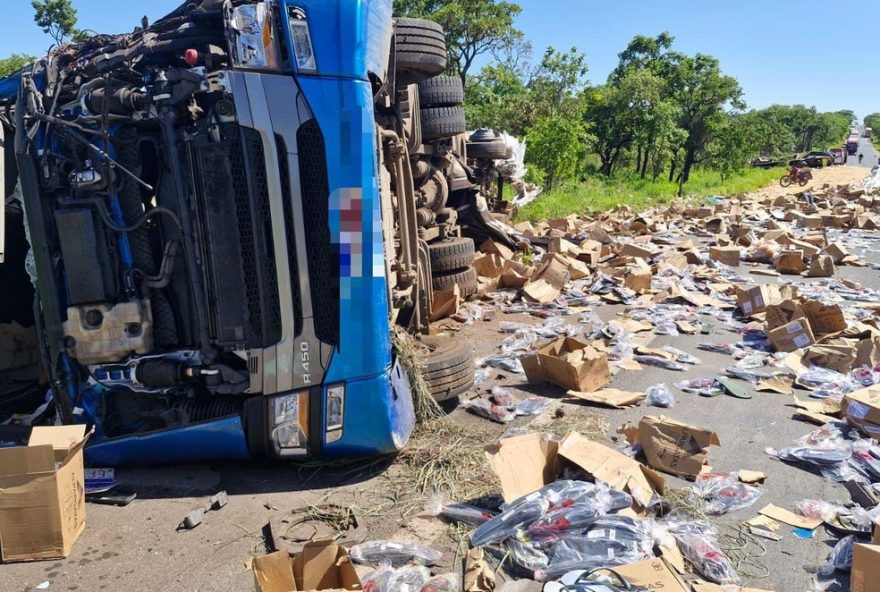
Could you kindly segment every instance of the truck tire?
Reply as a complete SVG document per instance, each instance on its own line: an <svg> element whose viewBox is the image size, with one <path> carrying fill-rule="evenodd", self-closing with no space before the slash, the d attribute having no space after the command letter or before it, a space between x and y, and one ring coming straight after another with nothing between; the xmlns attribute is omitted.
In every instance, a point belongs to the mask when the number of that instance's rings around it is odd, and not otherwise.
<svg viewBox="0 0 880 592"><path fill-rule="evenodd" d="M463 107L459 106L453 106L449 107L438 107L421 109L421 118L422 136L425 141L452 137L466 132L466 126L465 113Z"/></svg>
<svg viewBox="0 0 880 592"><path fill-rule="evenodd" d="M426 107L456 106L464 103L464 91L460 77L455 76L441 75L422 81L418 86L420 102L421 106Z"/></svg>
<svg viewBox="0 0 880 592"><path fill-rule="evenodd" d="M396 68L400 73L399 80L405 84L417 83L437 75L445 71L447 62L447 50L445 36L443 29L439 24L425 19L407 18L395 18L396 50Z"/></svg>
<svg viewBox="0 0 880 592"><path fill-rule="evenodd" d="M475 248L473 240L469 238L462 238L457 237L445 241L428 245L430 256L432 273L445 272L469 268L473 263L475 256Z"/></svg>
<svg viewBox="0 0 880 592"><path fill-rule="evenodd" d="M511 158L512 154L512 149L505 143L501 140L495 140L487 142L469 142L467 145L467 158L482 159L505 160Z"/></svg>
<svg viewBox="0 0 880 592"><path fill-rule="evenodd" d="M421 340L424 347L420 368L422 375L429 387L432 395L438 402L447 401L467 391L473 385L475 368L473 353L470 345L449 338L436 336L424 336Z"/></svg>
<svg viewBox="0 0 880 592"><path fill-rule="evenodd" d="M478 288L477 273L473 268L469 268L461 270L444 273L436 274L432 277L432 282L434 290L451 290L456 283L459 286L462 297L469 297L476 293Z"/></svg>

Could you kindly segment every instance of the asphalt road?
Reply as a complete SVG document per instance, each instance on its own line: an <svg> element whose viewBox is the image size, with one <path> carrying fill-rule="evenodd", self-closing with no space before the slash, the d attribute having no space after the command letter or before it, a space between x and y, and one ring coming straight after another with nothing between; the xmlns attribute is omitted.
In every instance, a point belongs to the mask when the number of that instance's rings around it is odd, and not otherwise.
<svg viewBox="0 0 880 592"><path fill-rule="evenodd" d="M46 581L49 591L101 592L105 590L224 591L253 590L253 579L243 562L264 550L265 529L272 518L288 510L326 502L358 507L364 527L357 537L412 539L444 549L446 559L454 556L455 547L445 526L437 520L404 517L399 509L386 510L370 518L364 516L395 482L395 469L379 463L368 470L251 461L247 463L221 463L123 469L117 473L121 481L138 492L138 500L123 508L87 504L86 530L74 546L72 554L65 560L0 565L0 590L14 592L33 590ZM784 464L765 454L765 447L784 448L815 427L792 419L791 399L785 395L755 392L752 400L742 400L724 396L707 399L674 390L677 402L671 410L643 406L619 411L565 403L566 416L601 416L613 431L626 421L637 422L643 415L662 415L717 431L722 445L712 449L710 459L715 470L762 470L767 476L762 496L754 506L716 521L729 524L753 517L764 504L772 503L790 509L802 498L848 501L845 489L805 470ZM765 541L766 553L751 566L739 566L746 584L779 592L802 592L809 589L811 574L821 565L837 538L818 528L815 539L800 539L783 527L781 542ZM699 356L704 362L685 373L648 367L638 372L620 372L610 386L642 392L651 385L718 373L732 358L695 349L707 336L657 337L652 346L671 344ZM459 326L458 338L473 343L477 357L497 353L502 336L497 325L502 321L520 321L539 326L543 321L527 315L498 315L492 321ZM519 395L537 393L558 399L565 393L554 386L525 384L523 376L497 371L474 392L486 393L495 384L509 386ZM223 510L206 514L203 524L191 531L176 532L177 524L193 509L205 504L209 496L222 488L229 492L229 503ZM488 443L506 428L458 409L452 415L453 420L476 427ZM880 282L880 272L869 267L838 267L838 276L876 287ZM595 309L606 321L626 311L627 307L603 305ZM738 335L719 326L711 341L738 342ZM781 279L749 274L751 267L744 265L740 271L758 283ZM688 487L689 483L668 476L670 487ZM880 263L880 252L865 252L866 260ZM880 233L872 233L872 249L880 247ZM530 420L520 417L512 426L525 428ZM767 567L768 577L755 577ZM576 313L567 318L577 324Z"/></svg>
<svg viewBox="0 0 880 592"><path fill-rule="evenodd" d="M878 152L871 140L863 137L860 141L859 151L856 155L848 156L846 164L850 166L859 166L865 168L872 168L880 163L880 152ZM863 158L861 163L859 163L858 154L862 154L864 158Z"/></svg>

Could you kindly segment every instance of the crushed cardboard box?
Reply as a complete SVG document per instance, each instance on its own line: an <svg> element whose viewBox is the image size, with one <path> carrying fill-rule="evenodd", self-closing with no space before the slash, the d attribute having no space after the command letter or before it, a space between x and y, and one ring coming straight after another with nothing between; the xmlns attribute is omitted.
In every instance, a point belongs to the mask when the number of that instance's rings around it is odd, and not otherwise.
<svg viewBox="0 0 880 592"><path fill-rule="evenodd" d="M848 423L855 426L866 435L876 439L880 439L880 386L875 385L867 388L860 389L844 395L841 404L841 409Z"/></svg>
<svg viewBox="0 0 880 592"><path fill-rule="evenodd" d="M798 319L778 327L768 332L768 339L778 352L791 352L812 345L815 341L809 322L805 319Z"/></svg>
<svg viewBox="0 0 880 592"><path fill-rule="evenodd" d="M856 543L853 547L853 554L851 572L850 588L851 592L880 592L880 545L876 544L869 545Z"/></svg>
<svg viewBox="0 0 880 592"><path fill-rule="evenodd" d="M693 426L660 416L645 416L639 421L638 438L650 467L672 474L693 479L702 472L708 460L708 450L711 445L720 446L720 441L713 431Z"/></svg>

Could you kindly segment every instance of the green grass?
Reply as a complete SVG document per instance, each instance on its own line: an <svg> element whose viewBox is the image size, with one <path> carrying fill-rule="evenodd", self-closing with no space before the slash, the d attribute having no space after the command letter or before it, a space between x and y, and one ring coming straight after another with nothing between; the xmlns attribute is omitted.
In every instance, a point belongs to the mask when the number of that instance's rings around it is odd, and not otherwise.
<svg viewBox="0 0 880 592"><path fill-rule="evenodd" d="M597 176L580 183L572 183L555 188L542 195L536 200L520 209L517 215L517 220L535 221L561 217L571 214L585 214L613 209L616 205L626 205L638 210L672 201L677 197L678 185L659 178L656 183L633 175L606 179ZM685 189L686 198L698 199L716 195L727 196L758 189L771 184L785 174L785 168L763 169L745 169L742 173L723 180L718 172L703 170L694 171Z"/></svg>

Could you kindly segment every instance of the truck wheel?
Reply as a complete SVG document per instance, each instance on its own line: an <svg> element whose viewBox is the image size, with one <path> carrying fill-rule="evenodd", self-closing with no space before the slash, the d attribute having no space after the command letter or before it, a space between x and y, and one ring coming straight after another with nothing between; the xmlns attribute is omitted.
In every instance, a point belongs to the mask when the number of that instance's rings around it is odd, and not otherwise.
<svg viewBox="0 0 880 592"><path fill-rule="evenodd" d="M412 18L396 18L395 23L396 45L396 68L400 71L399 80L405 84L411 84L420 82L441 73L446 69L447 59L447 51L444 31L440 25L429 20Z"/></svg>
<svg viewBox="0 0 880 592"><path fill-rule="evenodd" d="M512 154L512 149L500 139L487 142L469 142L467 145L467 158L480 159L505 160L511 158Z"/></svg>
<svg viewBox="0 0 880 592"><path fill-rule="evenodd" d="M469 297L476 293L478 288L477 273L472 267L467 269L434 275L432 281L434 290L448 290L452 289L454 285L458 284L462 297Z"/></svg>
<svg viewBox="0 0 880 592"><path fill-rule="evenodd" d="M473 353L471 348L468 344L448 338L436 336L425 336L420 339L424 347L420 367L421 372L431 391L432 396L438 401L447 401L467 391L473 384L475 368Z"/></svg>
<svg viewBox="0 0 880 592"><path fill-rule="evenodd" d="M469 238L460 238L456 237L445 241L428 245L430 256L432 273L445 272L469 268L473 263L475 256L475 248L473 240Z"/></svg>
<svg viewBox="0 0 880 592"><path fill-rule="evenodd" d="M418 87L421 106L426 107L454 106L463 104L464 100L464 91L460 77L455 76L441 75L429 79L419 83Z"/></svg>
<svg viewBox="0 0 880 592"><path fill-rule="evenodd" d="M466 132L466 127L465 113L462 106L453 106L451 107L440 107L421 109L421 118L422 136L425 141L430 140L453 137Z"/></svg>

